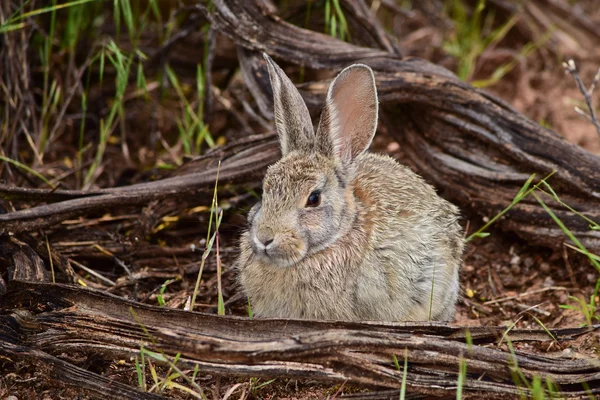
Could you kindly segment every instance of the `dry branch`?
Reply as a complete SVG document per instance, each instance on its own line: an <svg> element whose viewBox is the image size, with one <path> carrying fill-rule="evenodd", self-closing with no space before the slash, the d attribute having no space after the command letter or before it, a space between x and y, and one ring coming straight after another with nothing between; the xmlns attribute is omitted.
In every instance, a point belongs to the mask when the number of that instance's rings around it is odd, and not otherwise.
<svg viewBox="0 0 600 400"><path fill-rule="evenodd" d="M4 360L27 361L40 367L42 367L49 372L49 378L77 389L83 389L88 393L94 395L98 398L123 399L130 400L153 400L168 399L163 396L136 390L127 385L112 380L103 376L78 367L70 363L48 354L42 351L22 346L15 345L2 340L2 335L0 332L0 355Z"/></svg>
<svg viewBox="0 0 600 400"><path fill-rule="evenodd" d="M317 379L335 382L349 381L385 388L398 388L403 374L394 367L392 356L407 353L409 363L408 388L416 393L444 396L456 390L459 365L463 358L469 367L464 387L466 398L517 396L520 390L512 384L510 368L516 362L524 376L530 379L535 375L551 379L560 386L565 397L575 398L587 395L578 383L587 382L592 393L600 393L600 365L597 360L586 358L556 358L520 352L510 354L494 345L507 329L500 327L459 328L437 323L367 323L284 320L257 320L167 309L136 303L108 294L75 286L13 281L9 293L2 298L5 310L0 327L1 351L8 352L15 345L46 358L76 352L102 354L109 358L127 358L138 354L141 346L154 350L161 350L172 356L181 352L181 364L191 368L198 364L202 372L238 376L254 376ZM515 330L506 335L513 343L523 341L552 341L545 330ZM582 335L598 335L600 325L593 328L558 329L549 331L559 341L564 342ZM469 346L464 342L467 329L477 345ZM136 318L152 336L152 341L143 331Z"/></svg>
<svg viewBox="0 0 600 400"><path fill-rule="evenodd" d="M255 135L211 152L181 167L174 176L157 181L115 188L100 189L91 191L34 189L13 187L0 184L0 197L6 200L24 200L38 202L57 202L0 215L0 233L17 233L52 226L68 218L82 215L97 210L136 205L145 205L155 200L188 196L215 183L218 160L222 160L220 171L220 181L243 182L244 178L258 174L281 156L273 135Z"/></svg>
<svg viewBox="0 0 600 400"><path fill-rule="evenodd" d="M526 118L504 102L483 91L475 89L460 81L448 71L424 60L402 59L385 51L359 47L316 32L306 31L282 21L259 2L229 1L215 1L217 11L209 16L214 26L247 51L266 52L277 58L313 69L341 69L350 63L349 54L355 55L351 62L362 62L370 65L376 72L380 100L386 110L385 121L389 132L400 143L409 163L441 189L444 195L465 208L469 208L483 216L493 215L509 204L524 182L533 173L543 176L557 170L550 183L564 201L593 220L600 221L600 158L569 142L555 133ZM563 232L533 200L527 199L515 207L500 224L504 228L525 236L533 242L555 247L563 241ZM589 224L573 213L551 202L552 209L586 246L595 251L600 250L600 232L590 230ZM314 93L303 93L309 105L321 105L324 84ZM267 74L255 67L245 75L253 73L258 76L252 86L263 83L262 91L268 95L270 90L259 77Z"/></svg>
<svg viewBox="0 0 600 400"><path fill-rule="evenodd" d="M259 56L264 51L279 59L308 68L338 70L354 62L368 63L376 72L378 89L384 112L382 118L389 132L401 145L406 158L402 161L410 164L440 189L443 195L461 206L485 217L495 214L510 203L526 179L534 172L540 177L557 170L550 183L563 200L592 220L600 221L600 158L588 152L526 118L502 101L459 80L451 72L424 60L400 57L396 47L366 8L343 2L351 26L364 27L368 23L373 24L371 43L382 48L367 48L344 42L320 33L299 28L282 20L260 1L234 1L214 1L217 10L209 16L214 30L230 37L239 47L238 54L247 85L264 115L270 118L270 89L265 68ZM222 159L221 177L231 182L242 182L250 176L258 178L266 166L280 157L272 136L245 139L206 155L198 162L182 168L175 177L119 188L94 190L89 192L14 188L0 185L0 197L10 200L16 199L39 202L57 202L0 215L0 233L29 231L54 225L66 219L103 209L132 205L145 205L152 201L195 193L214 183L217 159ZM552 247L562 245L564 234L533 199L524 199L499 223L502 228L516 232L536 243ZM600 232L590 230L588 223L547 198L550 207L557 215L591 251L600 251ZM302 92L314 116L319 112L326 84L309 84Z"/></svg>

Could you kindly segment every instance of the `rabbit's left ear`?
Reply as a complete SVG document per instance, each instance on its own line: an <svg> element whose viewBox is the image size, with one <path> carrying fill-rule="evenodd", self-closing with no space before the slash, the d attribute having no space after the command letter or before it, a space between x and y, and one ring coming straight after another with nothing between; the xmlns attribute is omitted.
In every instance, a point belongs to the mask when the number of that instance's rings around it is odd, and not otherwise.
<svg viewBox="0 0 600 400"><path fill-rule="evenodd" d="M265 53L263 53L267 66L273 92L274 106L275 126L278 134L283 156L286 156L290 152L296 150L309 152L313 149L315 137L311 118L307 107L301 95L295 86L280 67Z"/></svg>
<svg viewBox="0 0 600 400"><path fill-rule="evenodd" d="M377 127L378 111L378 102L374 75L370 67L362 64L355 64L343 70L332 83L329 89L317 132L317 148L320 152L329 156L339 157L344 165L349 165L359 155L368 149L371 143Z"/></svg>

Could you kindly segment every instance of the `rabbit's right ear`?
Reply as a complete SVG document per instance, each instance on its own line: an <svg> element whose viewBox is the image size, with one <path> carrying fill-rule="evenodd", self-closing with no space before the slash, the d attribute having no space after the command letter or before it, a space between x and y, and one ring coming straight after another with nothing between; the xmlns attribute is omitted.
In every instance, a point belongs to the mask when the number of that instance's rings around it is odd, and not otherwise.
<svg viewBox="0 0 600 400"><path fill-rule="evenodd" d="M301 150L310 151L314 146L314 131L310 115L307 107L301 95L295 86L280 67L264 52L262 56L266 59L274 100L274 106L275 126L278 134L283 156L294 150Z"/></svg>
<svg viewBox="0 0 600 400"><path fill-rule="evenodd" d="M346 166L350 165L358 156L367 150L371 143L377 127L378 111L378 101L374 75L370 67L363 64L355 64L343 70L334 80L329 89L316 135L317 150L323 154L337 158Z"/></svg>

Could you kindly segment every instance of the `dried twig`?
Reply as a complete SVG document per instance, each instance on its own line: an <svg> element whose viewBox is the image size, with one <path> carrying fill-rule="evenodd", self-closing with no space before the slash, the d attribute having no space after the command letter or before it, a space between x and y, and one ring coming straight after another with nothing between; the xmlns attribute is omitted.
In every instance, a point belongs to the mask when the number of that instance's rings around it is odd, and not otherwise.
<svg viewBox="0 0 600 400"><path fill-rule="evenodd" d="M599 136L600 136L600 123L598 120L593 104L592 95L600 79L600 67L598 70L589 88L587 90L585 87L580 76L575 63L572 59L562 64L566 72L572 75L576 83L579 90L583 95L588 109L588 113L576 106L574 108L577 113L591 122L594 126Z"/></svg>

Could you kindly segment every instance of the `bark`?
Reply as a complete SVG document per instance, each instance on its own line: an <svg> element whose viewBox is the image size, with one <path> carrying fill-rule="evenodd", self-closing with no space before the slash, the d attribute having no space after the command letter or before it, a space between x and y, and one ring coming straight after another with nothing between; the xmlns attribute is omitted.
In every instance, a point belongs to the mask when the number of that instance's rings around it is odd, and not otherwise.
<svg viewBox="0 0 600 400"><path fill-rule="evenodd" d="M381 388L398 389L404 372L394 366L393 354L403 363L404 357L408 360L407 385L408 392L437 396L447 396L456 391L460 363L465 362L468 368L463 387L464 398L505 398L530 393L527 388L515 386L510 371L519 371L529 382L535 375L559 385L563 398L585 398L590 394L600 394L600 372L597 361L581 355L567 358L504 350L498 343L541 342L555 341L568 345L568 341L583 335L598 336L600 327L544 330L517 329L509 330L503 327L455 327L440 323L400 323L308 321L277 319L261 320L161 308L138 303L99 291L70 285L13 281L10 290L2 299L4 312L0 319L0 353L17 358L21 355L50 364L60 372L56 378L66 383L106 394L114 393L93 379L88 382L74 379L72 375L85 373L55 356L77 353L98 354L110 359L126 359L139 354L141 345L153 351L162 351L172 357L180 352L179 367L192 368L198 365L203 373L238 376L315 379L339 383L347 381ZM474 345L467 344L468 333ZM586 382L588 389L582 387L579 382Z"/></svg>

